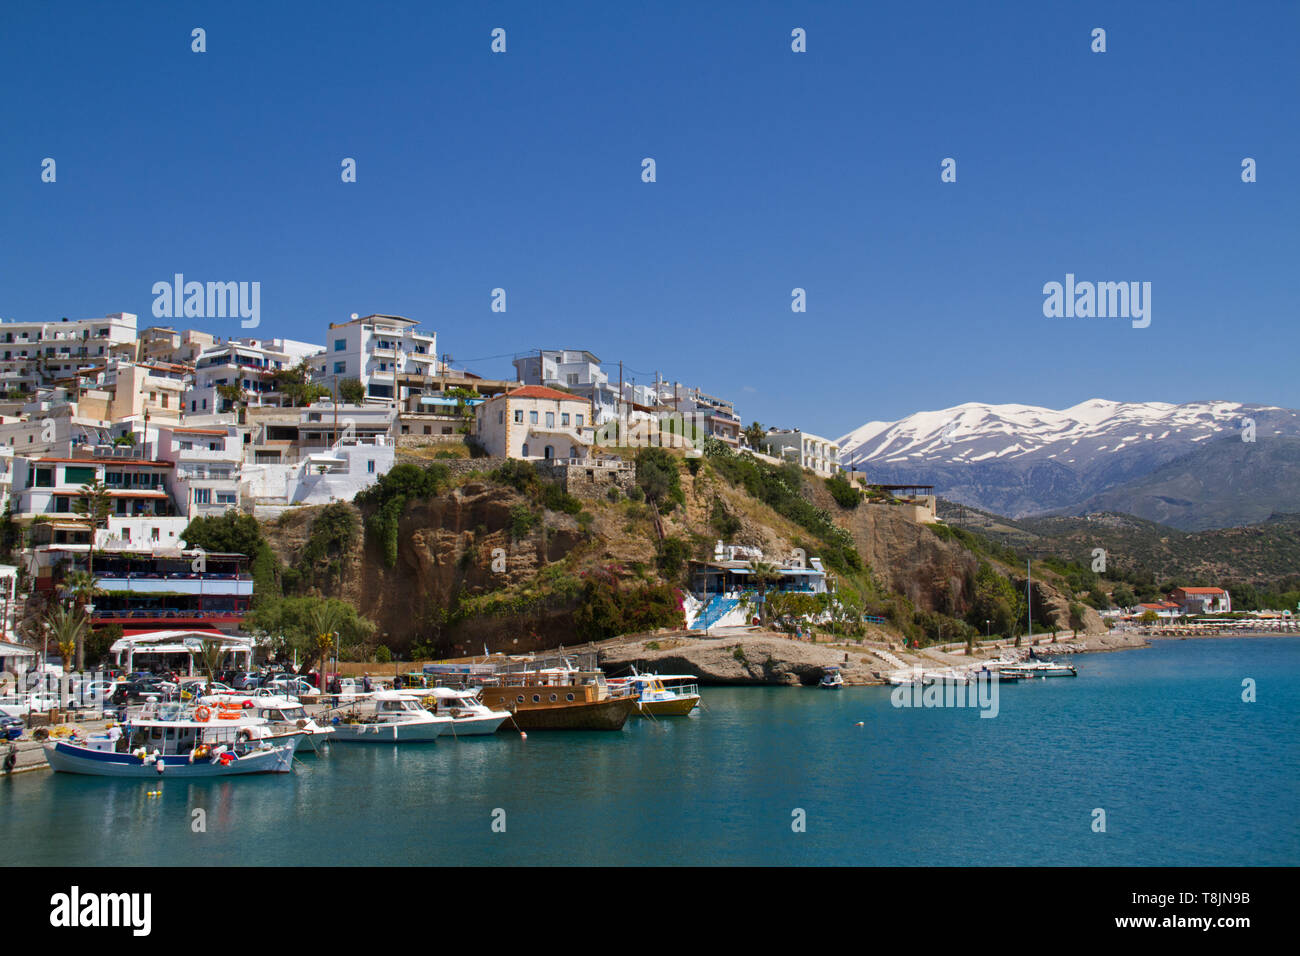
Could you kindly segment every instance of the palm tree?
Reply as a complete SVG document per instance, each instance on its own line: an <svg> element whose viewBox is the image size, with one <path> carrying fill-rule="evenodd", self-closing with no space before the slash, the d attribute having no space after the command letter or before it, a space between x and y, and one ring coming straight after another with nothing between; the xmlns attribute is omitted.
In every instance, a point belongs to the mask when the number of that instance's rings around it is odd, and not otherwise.
<svg viewBox="0 0 1300 956"><path fill-rule="evenodd" d="M68 660L75 654L84 653L84 640L88 627L88 619L80 608L54 604L48 607L42 619L42 623L46 629L49 637L53 639L63 656L66 676Z"/></svg>
<svg viewBox="0 0 1300 956"><path fill-rule="evenodd" d="M762 425L755 421L742 431L742 433L749 447L757 451L766 433Z"/></svg>
<svg viewBox="0 0 1300 956"><path fill-rule="evenodd" d="M71 572L64 578L64 587L72 596L75 604L78 608L83 608L92 603L95 597L102 596L106 593L99 585L99 581L92 573L78 569Z"/></svg>
<svg viewBox="0 0 1300 956"><path fill-rule="evenodd" d="M776 565L760 560L752 560L749 566L750 572L749 576L750 580L759 590L760 620L765 624L768 619L766 593L770 586L780 581L781 575Z"/></svg>
<svg viewBox="0 0 1300 956"><path fill-rule="evenodd" d="M217 640L206 638L201 641L199 648L199 655L200 661L207 678L207 682L205 690L207 695L211 695L214 676L225 653L225 646Z"/></svg>

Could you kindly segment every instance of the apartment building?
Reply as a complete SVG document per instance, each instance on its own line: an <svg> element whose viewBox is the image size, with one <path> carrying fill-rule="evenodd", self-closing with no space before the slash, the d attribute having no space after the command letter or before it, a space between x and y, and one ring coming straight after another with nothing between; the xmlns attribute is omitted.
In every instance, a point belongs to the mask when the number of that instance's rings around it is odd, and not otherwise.
<svg viewBox="0 0 1300 956"><path fill-rule="evenodd" d="M277 373L294 368L306 359L312 361L324 351L321 345L285 339L262 340L246 338L217 343L203 350L194 363L193 380L184 397L186 414L201 415L230 412L241 401L247 406L279 406L285 401L277 382ZM239 388L239 400L229 394L232 388Z"/></svg>
<svg viewBox="0 0 1300 956"><path fill-rule="evenodd" d="M212 348L219 340L217 336L191 329L180 331L166 327L153 326L146 329L141 333L136 358L147 363L168 363L193 367L204 350Z"/></svg>
<svg viewBox="0 0 1300 956"><path fill-rule="evenodd" d="M219 515L239 507L240 468L244 451L241 430L233 424L220 429L183 426L158 427L156 443L158 457L175 463L171 492L179 510L190 518Z"/></svg>
<svg viewBox="0 0 1300 956"><path fill-rule="evenodd" d="M830 477L840 472L839 457L839 446L833 441L796 429L773 429L769 430L762 440L762 451L779 459L796 461L804 468L810 470L823 477Z"/></svg>
<svg viewBox="0 0 1300 956"><path fill-rule="evenodd" d="M6 393L28 392L59 379L73 379L80 369L96 360L103 362L113 355L114 346L134 345L137 335L137 315L119 311L103 318L41 322L0 321L0 378Z"/></svg>
<svg viewBox="0 0 1300 956"><path fill-rule="evenodd" d="M406 392L399 382L399 376L435 376L440 369L436 347L436 333L419 332L417 320L393 315L374 314L328 325L326 350L312 362L317 381L332 388L338 382L354 378L361 383L367 402L395 405L406 398Z"/></svg>

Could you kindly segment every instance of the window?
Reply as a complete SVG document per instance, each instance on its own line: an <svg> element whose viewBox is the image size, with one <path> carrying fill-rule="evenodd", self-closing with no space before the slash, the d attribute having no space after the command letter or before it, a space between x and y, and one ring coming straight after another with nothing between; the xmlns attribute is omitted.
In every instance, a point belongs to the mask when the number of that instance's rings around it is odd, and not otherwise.
<svg viewBox="0 0 1300 956"><path fill-rule="evenodd" d="M567 385L574 385L578 384L579 377L577 373L569 373L567 376Z"/></svg>
<svg viewBox="0 0 1300 956"><path fill-rule="evenodd" d="M211 503L211 489L205 488L197 488L194 492L194 500L196 504L206 505Z"/></svg>
<svg viewBox="0 0 1300 956"><path fill-rule="evenodd" d="M346 361L334 362L334 374L346 374Z"/></svg>
<svg viewBox="0 0 1300 956"><path fill-rule="evenodd" d="M569 413L561 413L561 425L564 427L568 427L570 424L570 417Z"/></svg>
<svg viewBox="0 0 1300 956"><path fill-rule="evenodd" d="M537 411L529 411L529 420L530 424L537 424L539 419Z"/></svg>
<svg viewBox="0 0 1300 956"><path fill-rule="evenodd" d="M498 424L504 424L504 412L502 409L498 414Z"/></svg>
<svg viewBox="0 0 1300 956"><path fill-rule="evenodd" d="M529 446L527 442L522 445L521 454L525 458L529 457Z"/></svg>
<svg viewBox="0 0 1300 956"><path fill-rule="evenodd" d="M584 425L584 416L581 414L576 414L576 427L581 429Z"/></svg>
<svg viewBox="0 0 1300 956"><path fill-rule="evenodd" d="M555 413L548 411L545 416L546 424L546 428L553 428L555 425Z"/></svg>
<svg viewBox="0 0 1300 956"><path fill-rule="evenodd" d="M516 424L523 423L523 411L518 409L514 411L514 421Z"/></svg>
<svg viewBox="0 0 1300 956"><path fill-rule="evenodd" d="M218 492L217 497L217 503L222 504L233 505L237 503L237 495L233 492Z"/></svg>
<svg viewBox="0 0 1300 956"><path fill-rule="evenodd" d="M346 351L346 339L336 339L334 345L334 349L337 353L337 351Z"/></svg>
<svg viewBox="0 0 1300 956"><path fill-rule="evenodd" d="M375 460L367 460L367 470L369 474L374 474L376 470L376 465Z"/></svg>
<svg viewBox="0 0 1300 956"><path fill-rule="evenodd" d="M35 487L53 487L53 468L37 468L35 471Z"/></svg>
<svg viewBox="0 0 1300 956"><path fill-rule="evenodd" d="M160 541L160 529L157 527L151 527L151 540L156 541Z"/></svg>
<svg viewBox="0 0 1300 956"><path fill-rule="evenodd" d="M89 484L95 480L97 470L93 467L66 466L64 470L64 477L65 483L69 484L82 485Z"/></svg>
<svg viewBox="0 0 1300 956"><path fill-rule="evenodd" d="M425 425L423 428L423 434L427 435L431 434L431 426Z"/></svg>

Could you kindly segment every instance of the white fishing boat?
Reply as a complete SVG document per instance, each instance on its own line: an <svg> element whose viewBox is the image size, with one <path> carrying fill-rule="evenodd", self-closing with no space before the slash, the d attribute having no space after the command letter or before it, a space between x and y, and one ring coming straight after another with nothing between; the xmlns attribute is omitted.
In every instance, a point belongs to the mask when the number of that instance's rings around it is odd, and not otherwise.
<svg viewBox="0 0 1300 956"><path fill-rule="evenodd" d="M453 722L453 717L435 715L423 707L418 700L400 692L382 691L351 705L330 722L335 732L332 740L337 743L413 743L434 741L449 729Z"/></svg>
<svg viewBox="0 0 1300 956"><path fill-rule="evenodd" d="M47 762L54 771L101 776L135 778L165 776L185 778L291 772L295 741L274 742L265 738L265 722L257 718L240 717L197 719L197 715L177 705L150 704L141 715L100 733L48 742L43 747Z"/></svg>
<svg viewBox="0 0 1300 956"><path fill-rule="evenodd" d="M410 688L392 692L417 701L422 708L436 716L449 717L452 721L445 732L455 737L494 734L503 722L512 716L507 710L493 710L481 702L478 688L460 689L441 687L427 688Z"/></svg>
<svg viewBox="0 0 1300 956"><path fill-rule="evenodd" d="M319 724L307 714L304 706L296 698L263 694L250 696L237 693L230 693L201 698L200 705L219 706L223 704L233 704L242 708L248 716L256 717L266 722L268 733L264 736L272 741L293 740L297 751L309 750L319 753L335 732L333 727Z"/></svg>

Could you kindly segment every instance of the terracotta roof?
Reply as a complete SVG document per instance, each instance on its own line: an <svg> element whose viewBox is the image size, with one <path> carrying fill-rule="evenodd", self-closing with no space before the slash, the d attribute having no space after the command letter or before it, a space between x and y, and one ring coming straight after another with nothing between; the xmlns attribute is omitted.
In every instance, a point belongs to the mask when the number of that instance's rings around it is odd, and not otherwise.
<svg viewBox="0 0 1300 956"><path fill-rule="evenodd" d="M503 394L508 398L530 398L580 402L584 404L589 404L588 400L572 394L543 386L529 385Z"/></svg>
<svg viewBox="0 0 1300 956"><path fill-rule="evenodd" d="M1179 589L1184 593L1189 594L1222 594L1226 593L1223 589L1215 587L1187 587Z"/></svg>

